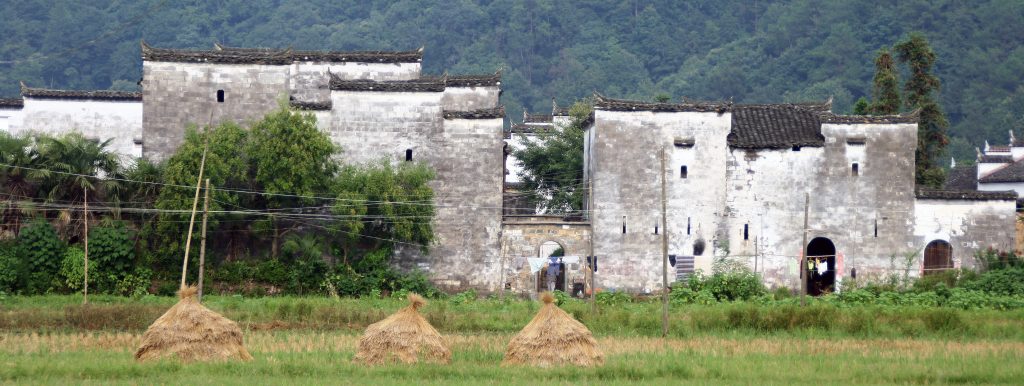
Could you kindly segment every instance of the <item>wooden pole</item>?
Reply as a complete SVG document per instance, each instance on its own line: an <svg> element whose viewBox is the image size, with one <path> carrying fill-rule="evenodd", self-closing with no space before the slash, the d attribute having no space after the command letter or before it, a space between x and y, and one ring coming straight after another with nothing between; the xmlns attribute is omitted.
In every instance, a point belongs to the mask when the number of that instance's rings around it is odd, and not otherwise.
<svg viewBox="0 0 1024 386"><path fill-rule="evenodd" d="M661 154L661 167L660 171L661 177L661 195L662 217L662 244L663 264L662 275L663 273L662 310L662 336L666 338L669 330L669 306L668 299L669 295L668 276L668 241L667 218L667 198L666 175L666 152L664 147Z"/></svg>
<svg viewBox="0 0 1024 386"><path fill-rule="evenodd" d="M196 186L193 204L186 242L181 279L180 288L184 290L186 283L186 277L189 254L194 222L199 198L199 194L202 181L205 164L205 160L207 155L208 144L204 134L204 149L202 155L199 173Z"/></svg>
<svg viewBox="0 0 1024 386"><path fill-rule="evenodd" d="M202 221L201 240L198 279L198 298L201 303L203 292L205 258L206 236L209 201L210 187L210 181L207 177L205 181L204 204Z"/></svg>
<svg viewBox="0 0 1024 386"><path fill-rule="evenodd" d="M809 212L809 193L805 193L805 203L803 231L802 252L800 267L801 287L801 306L806 306L806 298L808 282L807 263L808 263L807 256L808 253L807 248L807 235L809 228L808 220Z"/></svg>
<svg viewBox="0 0 1024 386"><path fill-rule="evenodd" d="M88 266L89 268L88 252L88 190L83 187L84 200L83 203L84 243L84 275L83 298L83 304L88 304Z"/></svg>
<svg viewBox="0 0 1024 386"><path fill-rule="evenodd" d="M596 257L594 251L594 245L596 225L596 219L594 215L596 213L594 205L593 180L593 173L591 170L588 183L588 198L589 204L588 204L590 224L591 226L589 238L589 249L590 263L588 267L588 272L590 276L590 300L592 313L597 313L596 294L596 272L594 268L596 265Z"/></svg>

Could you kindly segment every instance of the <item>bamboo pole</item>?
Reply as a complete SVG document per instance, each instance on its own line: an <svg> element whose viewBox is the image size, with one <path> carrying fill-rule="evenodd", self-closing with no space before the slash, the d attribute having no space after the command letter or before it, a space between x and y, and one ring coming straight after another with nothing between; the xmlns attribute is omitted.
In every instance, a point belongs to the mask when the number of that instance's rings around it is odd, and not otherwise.
<svg viewBox="0 0 1024 386"><path fill-rule="evenodd" d="M184 290L186 283L186 277L188 261L195 217L199 198L199 194L203 176L208 147L208 140L204 137L204 149L202 155L200 167L195 192L187 236L184 256L180 288Z"/></svg>
<svg viewBox="0 0 1024 386"><path fill-rule="evenodd" d="M204 274L205 259L206 237L209 202L210 182L209 177L205 181L204 204L202 222L199 268L198 277L198 298L200 302L203 296Z"/></svg>
<svg viewBox="0 0 1024 386"><path fill-rule="evenodd" d="M88 190L83 187L84 200L83 203L83 212L84 234L84 274L83 297L83 304L88 304L88 269L89 265L88 252Z"/></svg>

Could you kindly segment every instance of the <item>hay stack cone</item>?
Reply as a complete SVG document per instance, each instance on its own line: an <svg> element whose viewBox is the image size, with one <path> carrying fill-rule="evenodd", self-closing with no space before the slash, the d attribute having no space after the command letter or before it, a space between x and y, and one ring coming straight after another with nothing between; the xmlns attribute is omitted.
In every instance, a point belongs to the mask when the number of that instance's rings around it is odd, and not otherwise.
<svg viewBox="0 0 1024 386"><path fill-rule="evenodd" d="M604 364L604 357L589 329L553 303L554 299L551 293L544 293L541 298L544 304L538 313L510 342L505 354L504 364L524 364L542 367L565 365L592 366Z"/></svg>
<svg viewBox="0 0 1024 386"><path fill-rule="evenodd" d="M408 298L410 305L402 309L383 320L373 324L368 327L359 341L358 348L354 361L367 364L404 363L416 363L420 361L446 364L450 362L451 353L444 339L430 323L418 313L418 309L426 303L422 297L416 294L409 294Z"/></svg>
<svg viewBox="0 0 1024 386"><path fill-rule="evenodd" d="M242 331L236 323L201 305L196 297L197 287L189 286L178 290L180 301L154 322L144 333L142 343L134 355L138 362L169 357L176 357L186 362L197 361L251 360L251 356L243 346Z"/></svg>

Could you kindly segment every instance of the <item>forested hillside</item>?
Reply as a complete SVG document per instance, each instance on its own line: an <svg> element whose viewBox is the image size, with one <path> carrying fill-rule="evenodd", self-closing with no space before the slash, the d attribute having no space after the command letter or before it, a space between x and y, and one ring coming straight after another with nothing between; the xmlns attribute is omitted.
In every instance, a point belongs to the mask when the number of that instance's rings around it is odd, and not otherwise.
<svg viewBox="0 0 1024 386"><path fill-rule="evenodd" d="M1008 129L1024 127L1024 2L1013 0L968 1L930 0L879 2L868 0L813 1L717 0L687 1L409 0L378 2L346 0L264 1L240 0L217 1L121 0L70 1L22 0L0 2L0 96L17 95L19 79L32 85L60 88L133 88L140 77L139 39L158 46L208 48L216 41L235 46L291 47L306 49L364 49L407 50L425 46L424 70L428 73L477 73L504 69L504 102L514 119L525 106L532 111L549 111L552 96L564 104L597 91L609 96L648 99L660 94L697 99L732 99L738 102L800 101L834 98L836 110L849 112L857 98L870 93L875 51L905 38L910 31L921 31L938 54L936 73L943 82L940 100L951 121L952 153L959 158L973 159L973 148L986 140L1005 143Z"/></svg>

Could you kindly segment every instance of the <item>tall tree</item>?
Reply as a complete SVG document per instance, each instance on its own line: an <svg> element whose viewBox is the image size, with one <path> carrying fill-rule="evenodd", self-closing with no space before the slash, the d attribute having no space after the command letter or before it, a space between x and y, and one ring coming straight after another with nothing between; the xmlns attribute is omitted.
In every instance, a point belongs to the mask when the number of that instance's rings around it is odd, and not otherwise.
<svg viewBox="0 0 1024 386"><path fill-rule="evenodd" d="M312 114L293 111L284 107L268 114L251 129L247 152L252 162L253 180L257 189L276 195L259 196L267 209L281 209L311 205L317 201L311 197L325 194L338 168L332 157L338 150L328 136L317 128L316 119ZM272 230L272 256L277 258L283 237L302 223L290 220L285 216L272 215L267 218L265 226Z"/></svg>
<svg viewBox="0 0 1024 386"><path fill-rule="evenodd" d="M553 130L540 132L537 139L532 141L523 141L524 145L523 149L514 149L513 153L522 169L521 176L525 191L530 192L532 203L553 213L567 213L581 210L585 188L583 178L583 159L584 129L593 110L588 102L576 102L570 110L571 119L569 125L553 127Z"/></svg>
<svg viewBox="0 0 1024 386"><path fill-rule="evenodd" d="M872 114L881 115L891 115L898 114L900 109L901 103L899 90L898 73L895 61L888 49L883 48L879 51L875 61L875 66L876 70L873 80L873 91L872 93L873 101L869 109Z"/></svg>
<svg viewBox="0 0 1024 386"><path fill-rule="evenodd" d="M906 107L919 110L920 116L918 125L918 146L916 156L916 170L917 184L934 187L941 186L945 179L945 173L938 162L949 142L946 132L949 123L933 94L938 92L941 84L939 80L932 72L937 57L925 37L919 33L912 33L908 39L897 44L894 48L901 63L906 63L910 70L910 77L904 85Z"/></svg>
<svg viewBox="0 0 1024 386"><path fill-rule="evenodd" d="M57 137L41 136L36 138L36 146L40 159L40 168L33 173L40 182L40 194L45 201L53 203L84 203L85 191L89 191L89 197L94 200L108 200L116 207L118 197L117 193L121 186L120 182L108 177L118 177L120 172L120 161L118 156L106 148L111 140L101 142L86 138L78 133L69 133ZM80 226L84 224L84 217L78 221L72 220L82 212L71 208L61 210L57 216L58 233L66 240L81 234ZM100 176L107 177L102 179L96 178Z"/></svg>

